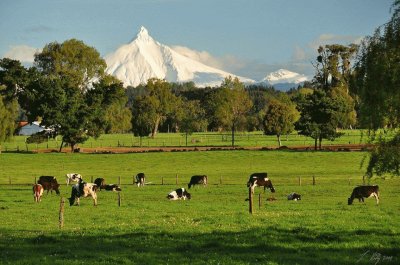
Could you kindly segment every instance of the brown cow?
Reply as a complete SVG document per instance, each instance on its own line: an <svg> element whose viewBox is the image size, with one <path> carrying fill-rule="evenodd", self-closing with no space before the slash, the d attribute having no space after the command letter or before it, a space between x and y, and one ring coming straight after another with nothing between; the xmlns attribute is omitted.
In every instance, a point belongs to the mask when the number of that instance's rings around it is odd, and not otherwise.
<svg viewBox="0 0 400 265"><path fill-rule="evenodd" d="M60 185L57 182L56 177L52 176L40 176L39 181L38 179L38 184L40 184L42 185L44 190L47 190L47 194L48 194L50 190L51 194L54 189L57 195L61 194L60 193L59 188Z"/></svg>
<svg viewBox="0 0 400 265"><path fill-rule="evenodd" d="M351 205L353 201L355 198L359 199L359 202L364 202L364 198L368 198L374 196L376 200L376 204L379 204L379 187L378 185L375 185L371 186L358 186L354 188L350 198L348 198L348 205Z"/></svg>
<svg viewBox="0 0 400 265"><path fill-rule="evenodd" d="M194 175L196 176L192 176L190 181L188 185L189 190L192 186L196 185L201 184L203 184L205 186L206 186L208 181L208 177L205 175Z"/></svg>
<svg viewBox="0 0 400 265"><path fill-rule="evenodd" d="M40 184L34 184L33 186L33 190L34 200L35 202L39 202L41 201L41 197L43 194L43 186Z"/></svg>
<svg viewBox="0 0 400 265"><path fill-rule="evenodd" d="M264 188L264 193L266 188L269 188L273 194L275 191L275 190L270 180L267 175L267 173L253 173L250 177L248 183L247 182L247 187L251 187L253 193L256 186L263 186Z"/></svg>

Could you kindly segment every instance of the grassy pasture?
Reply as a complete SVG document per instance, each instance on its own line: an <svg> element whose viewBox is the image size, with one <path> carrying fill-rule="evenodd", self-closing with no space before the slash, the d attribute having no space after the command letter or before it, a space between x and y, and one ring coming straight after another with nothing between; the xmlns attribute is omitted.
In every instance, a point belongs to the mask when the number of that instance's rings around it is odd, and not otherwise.
<svg viewBox="0 0 400 265"><path fill-rule="evenodd" d="M141 145L145 147L182 146L186 146L186 138L185 134L175 133L159 133L155 138L143 137L141 141L139 137L134 137L133 134L103 134L97 139L91 138L87 141L79 146L85 148L112 147L124 146L125 147L137 147ZM54 139L50 138L46 142L39 144L26 144L27 136L15 136L11 141L2 144L2 151L14 151L18 150L23 151L30 151L40 149L49 148L58 150L61 143L61 137L59 136ZM208 133L195 133L188 136L188 146L231 146L231 136L230 132L216 133L210 132ZM235 145L240 147L251 146L260 146L277 147L277 136L263 135L263 132L237 132L235 135ZM345 134L334 141L323 140L323 145L338 144L358 144L367 142L366 132L362 130L341 130ZM282 145L291 146L314 146L314 139L293 133L282 138Z"/></svg>
<svg viewBox="0 0 400 265"><path fill-rule="evenodd" d="M347 206L347 198L355 185L361 184L363 170L359 166L364 153L358 152L300 152L278 151L211 151L205 152L144 153L132 154L24 154L4 153L0 155L0 240L0 264L227 264L399 264L400 236L400 222L399 179L374 179L370 182L381 186L381 203L376 207L374 199L367 199L365 203L354 202L352 206ZM121 176L122 186L122 205L118 208L116 192L98 192L99 204L93 208L91 199L82 199L80 207L65 206L65 224L63 229L58 229L58 212L61 198L53 194L45 195L40 204L34 204L30 186L36 175L54 175L63 183L63 174L77 171L87 179L103 176L107 183L116 183ZM267 171L277 191L273 196L278 200L271 202L266 200L272 193L256 189L255 211L253 215L248 214L247 189L245 185L250 172ZM190 190L193 200L170 202L165 198L168 192L178 187L187 186L190 176L195 174L208 174L210 183L208 187L196 187ZM131 185L133 174L144 171L151 185L140 188ZM286 195L294 191L302 194L304 200L296 202L287 200ZM60 194L64 197L69 197L70 189L62 185ZM262 195L262 206L258 206L258 193ZM312 176L316 177L316 185L312 186ZM177 173L179 184L175 185ZM302 186L298 182L298 176L302 181ZM8 185L10 177L13 185Z"/></svg>

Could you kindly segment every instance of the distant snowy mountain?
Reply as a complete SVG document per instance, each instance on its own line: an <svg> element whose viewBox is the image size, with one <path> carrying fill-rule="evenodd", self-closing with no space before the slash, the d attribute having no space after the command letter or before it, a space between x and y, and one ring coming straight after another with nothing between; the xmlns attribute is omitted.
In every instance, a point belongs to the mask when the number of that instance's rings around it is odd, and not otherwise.
<svg viewBox="0 0 400 265"><path fill-rule="evenodd" d="M285 91L291 88L296 87L299 85L304 83L304 82L310 80L307 76L293 72L284 69L280 69L276 71L269 74L263 79L262 78L261 83L273 86L277 89L279 90L283 90Z"/></svg>
<svg viewBox="0 0 400 265"><path fill-rule="evenodd" d="M187 82L192 81L199 87L220 85L224 78L228 76L236 77L236 75L208 66L185 56L175 51L169 47L154 40L149 34L146 28L142 27L141 28L135 39L131 42L118 48L115 52L108 55L105 58L107 65L106 72L122 80L125 86L136 86L140 84L145 84L149 78L157 78L164 79L170 82ZM254 80L237 76L243 83L254 83Z"/></svg>

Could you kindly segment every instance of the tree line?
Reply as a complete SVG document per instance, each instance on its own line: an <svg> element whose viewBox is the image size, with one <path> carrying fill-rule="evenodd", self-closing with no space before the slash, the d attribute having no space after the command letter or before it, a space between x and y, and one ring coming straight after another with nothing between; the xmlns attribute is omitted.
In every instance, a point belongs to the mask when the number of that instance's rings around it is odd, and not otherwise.
<svg viewBox="0 0 400 265"><path fill-rule="evenodd" d="M287 92L280 92L271 87L256 85L246 86L236 78L226 77L218 87L197 88L194 83L170 83L164 80L154 78L139 86L124 88L121 81L105 73L106 64L95 48L88 46L79 40L71 39L61 43L53 42L46 45L40 53L35 54L34 65L27 69L18 61L6 58L0 59L0 143L10 138L14 133L16 121L23 119L30 121L40 120L42 125L52 129L53 134L62 136L62 145L69 145L72 151L90 137L97 137L103 133L131 132L140 137L155 137L159 131L181 132L187 135L199 131L230 131L232 135L232 146L234 146L235 132L239 130L244 131L262 130L266 135L277 135L277 144L281 146L281 137L294 131L315 139L315 149L321 148L323 139L332 140L342 135L338 129L356 127L371 129L372 135L380 128L391 129L398 128L400 120L400 94L399 89L400 53L399 20L400 0L393 2L391 21L377 29L373 36L366 37L360 45L342 45L338 44L319 46L314 63L315 73L313 80ZM395 147L390 153L398 152L389 159L393 165L400 165L399 138L398 134L392 139L381 138L380 148L371 153L368 174L389 172L386 166L388 146ZM400 175L399 166L389 173ZM35 135L32 139L39 142L42 135Z"/></svg>

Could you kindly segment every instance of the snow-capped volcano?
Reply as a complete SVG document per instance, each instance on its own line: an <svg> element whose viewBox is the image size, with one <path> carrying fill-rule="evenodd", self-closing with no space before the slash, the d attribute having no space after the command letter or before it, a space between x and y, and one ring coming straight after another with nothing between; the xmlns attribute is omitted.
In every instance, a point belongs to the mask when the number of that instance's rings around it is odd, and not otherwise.
<svg viewBox="0 0 400 265"><path fill-rule="evenodd" d="M198 86L215 86L220 85L224 78L228 76L236 77L236 75L205 65L199 62L180 54L169 47L154 40L149 34L146 28L142 26L135 39L131 42L118 48L115 52L108 55L105 58L107 65L107 73L113 75L122 81L125 86L135 86L146 83L149 78L157 78L164 79L170 82L187 82L192 81ZM249 83L253 83L253 80L246 78L237 76L242 82Z"/></svg>
<svg viewBox="0 0 400 265"><path fill-rule="evenodd" d="M282 69L280 69L267 75L261 82L261 83L265 83L274 87L279 90L286 90L296 86L303 83L308 80L308 77L302 74L296 73L288 70Z"/></svg>

